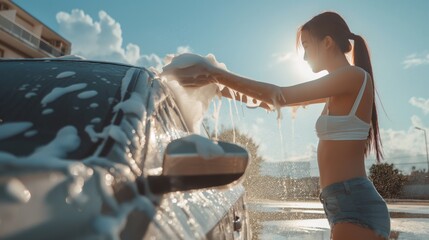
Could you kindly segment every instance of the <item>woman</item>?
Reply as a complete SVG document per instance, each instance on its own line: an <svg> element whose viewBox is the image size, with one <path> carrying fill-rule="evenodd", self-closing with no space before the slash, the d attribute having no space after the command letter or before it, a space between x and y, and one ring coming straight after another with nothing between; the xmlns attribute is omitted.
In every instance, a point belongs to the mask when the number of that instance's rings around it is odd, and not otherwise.
<svg viewBox="0 0 429 240"><path fill-rule="evenodd" d="M375 150L377 161L382 160L381 144L378 127L377 113L374 98L374 84L371 64L367 47L363 38L352 33L343 18L336 13L330 12L325 12L314 17L300 28L297 35L297 42L301 42L305 52L304 57L315 73L326 69L329 74L316 80L288 87L281 87L245 78L203 62L184 68L168 69L168 74L174 74L183 85L200 86L213 82L217 82L263 102L277 107L303 105L318 103L325 103L325 107L316 123L316 131L319 138L318 151L318 161L320 176L321 193L320 198L331 227L331 239L388 239L390 231L390 219L386 204L366 175L364 160L371 150ZM354 40L353 57L354 66L350 64L345 55L353 48L349 40ZM237 99L237 96L230 96L226 90L223 95Z"/></svg>

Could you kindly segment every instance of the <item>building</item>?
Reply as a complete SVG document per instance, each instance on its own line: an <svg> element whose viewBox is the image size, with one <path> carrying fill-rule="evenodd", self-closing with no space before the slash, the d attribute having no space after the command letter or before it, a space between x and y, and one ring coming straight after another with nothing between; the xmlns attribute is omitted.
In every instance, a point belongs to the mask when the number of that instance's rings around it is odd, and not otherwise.
<svg viewBox="0 0 429 240"><path fill-rule="evenodd" d="M58 57L71 54L71 43L57 33L52 30L23 9L21 8L10 0L0 0L0 58L33 58Z"/></svg>

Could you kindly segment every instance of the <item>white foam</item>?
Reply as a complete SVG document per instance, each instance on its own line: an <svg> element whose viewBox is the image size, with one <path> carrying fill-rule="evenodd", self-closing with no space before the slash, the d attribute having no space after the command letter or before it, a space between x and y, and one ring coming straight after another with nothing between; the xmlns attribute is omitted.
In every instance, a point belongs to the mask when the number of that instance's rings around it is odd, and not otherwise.
<svg viewBox="0 0 429 240"><path fill-rule="evenodd" d="M102 236L108 239L119 239L120 233L124 227L131 212L137 209L151 219L155 213L155 208L152 202L144 196L139 195L135 182L135 175L127 164L116 163L104 158L91 157L80 162L61 159L80 145L80 139L75 128L71 126L67 126L59 130L55 139L48 144L37 149L30 156L18 157L6 152L0 152L0 165L2 169L7 167L29 169L39 169L60 170L68 176L65 202L79 209L83 206L87 206L91 199L88 190L84 191L84 187L91 179L95 179L96 189L90 189L97 191L96 195L101 197L105 206L112 211L100 213L94 216L91 225L96 236ZM92 125L88 125L85 129L93 141L101 135L112 137L122 145L129 144L129 138L119 126L107 126L102 133L95 133ZM8 188L6 193L17 202L24 203L30 201L31 194L18 179L11 179L7 184ZM113 193L112 185L114 179L118 179L133 191L134 197L129 201L118 203ZM5 129L15 129L10 134L0 128L0 132L4 138L26 131L26 135L32 135L38 131L27 131L33 124L24 122L12 124L0 124ZM118 106L116 110L121 109L127 114L132 114L135 120L138 112L145 109L138 108L142 101L140 96L132 95L128 101ZM126 150L118 147L113 150L127 158L131 158ZM95 124L101 122L100 118L95 118L90 121ZM128 163L138 169L137 165L130 159ZM136 123L136 127L142 127ZM137 128L133 131L139 132Z"/></svg>
<svg viewBox="0 0 429 240"><path fill-rule="evenodd" d="M222 103L221 98L219 98L216 103L216 99L213 100L213 112L212 116L214 120L214 130L215 136L214 140L218 140L218 125L219 115Z"/></svg>
<svg viewBox="0 0 429 240"><path fill-rule="evenodd" d="M230 119L232 127L233 133L233 141L235 144L236 140L236 136L235 129L234 119L233 117L231 103L231 99L228 99L229 107L229 111Z"/></svg>
<svg viewBox="0 0 429 240"><path fill-rule="evenodd" d="M30 98L36 96L37 96L37 94L33 92L30 92L26 94L25 97L26 98Z"/></svg>
<svg viewBox="0 0 429 240"><path fill-rule="evenodd" d="M170 63L163 67L162 77L167 80L167 84L176 97L179 107L183 113L185 121L193 133L200 133L200 126L204 115L207 110L208 103L226 87L222 85L214 83L207 84L202 87L192 87L196 85L193 83L181 85L176 81L175 72L176 69L183 69L197 64L201 66L206 66L206 68L219 68L227 70L225 64L217 62L217 61L214 55L210 54L205 57L198 55L189 53L185 53L172 58ZM280 89L278 92L274 92L271 97L273 104L267 104L270 110L276 110L279 125L282 117L279 102L285 100ZM260 107L262 101L258 100L246 95L246 106L249 108L253 108ZM232 97L238 94L240 98L240 102L242 102L244 94L238 91L227 88ZM217 136L217 125L218 111L217 106L221 107L220 104L214 107L215 129L215 133ZM232 107L230 103L230 109L231 121L234 122L232 115ZM235 105L237 116L238 112L235 100L234 101L234 107ZM195 73L194 78L203 73Z"/></svg>
<svg viewBox="0 0 429 240"><path fill-rule="evenodd" d="M46 108L48 109L44 109L42 112L42 115L47 115L52 113L55 111L51 108Z"/></svg>
<svg viewBox="0 0 429 240"><path fill-rule="evenodd" d="M97 235L103 239L120 240L120 233L125 226L129 215L132 211L139 210L143 212L148 218L152 218L155 214L155 210L151 202L147 198L143 196L139 196L134 198L133 200L120 205L115 215L99 215L94 221L93 226L97 233Z"/></svg>
<svg viewBox="0 0 429 240"><path fill-rule="evenodd" d="M95 143L97 141L98 137L97 133L95 132L94 127L93 125L88 125L85 127L85 131L89 136L91 141Z"/></svg>
<svg viewBox="0 0 429 240"><path fill-rule="evenodd" d="M62 72L57 75L56 78L59 79L70 77L76 74L74 73L76 72L70 71L64 71L66 72Z"/></svg>
<svg viewBox="0 0 429 240"><path fill-rule="evenodd" d="M9 166L30 168L37 169L48 169L52 170L57 169L62 170L73 178L68 187L68 196L66 201L71 204L84 204L88 199L82 194L82 190L85 183L94 173L93 169L86 167L83 163L62 159L67 153L73 151L79 146L80 140L77 134L77 130L71 126L66 126L60 130L55 138L48 144L38 148L32 155L25 157L17 157L9 153L4 152L0 152L0 166L4 167ZM113 163L106 159L93 160L89 159L82 162L90 165L96 163L104 162L109 164L109 168L117 169L114 172L121 176L122 180L128 179L130 183L135 180L129 168L121 164ZM24 190L23 186L14 180L11 183L12 189L8 192L19 200L25 200L23 197L29 196ZM100 181L104 182L100 188L105 192L104 195L109 196L112 190L104 175L101 172L97 171L100 176ZM114 197L110 196L110 201L114 201ZM18 195L23 193L27 195Z"/></svg>
<svg viewBox="0 0 429 240"><path fill-rule="evenodd" d="M108 132L109 136L119 143L125 146L131 143L127 136L124 132L119 126L111 125L109 128Z"/></svg>
<svg viewBox="0 0 429 240"><path fill-rule="evenodd" d="M10 180L9 178L5 185L5 193L10 197L16 201L22 203L26 203L30 200L31 196L31 194L29 191L19 179L15 178L11 178Z"/></svg>
<svg viewBox="0 0 429 240"><path fill-rule="evenodd" d="M215 142L211 140L196 134L192 134L181 139L183 140L195 144L195 146L199 155L203 157L205 159L211 159L217 156L221 156L225 154L225 153L222 147L220 146Z"/></svg>
<svg viewBox="0 0 429 240"><path fill-rule="evenodd" d="M29 129L33 126L33 123L29 122L13 122L9 123L6 123L0 124L0 140L6 139L22 133L23 132L27 131Z"/></svg>
<svg viewBox="0 0 429 240"><path fill-rule="evenodd" d="M39 132L36 130L31 130L24 133L25 138L26 137L30 137L34 136Z"/></svg>
<svg viewBox="0 0 429 240"><path fill-rule="evenodd" d="M168 72L169 70L176 69L181 69L186 68L192 66L196 64L201 64L209 66L213 66L218 67L225 70L227 69L225 64L221 63L218 62L213 54L209 54L205 57L196 54L188 53L183 53L172 58L170 63L163 67L163 72Z"/></svg>
<svg viewBox="0 0 429 240"><path fill-rule="evenodd" d="M172 91L176 98L178 106L182 113L186 124L190 129L191 132L196 133L200 133L200 127L204 116L207 111L209 104L213 97L217 95L218 89L216 84L209 84L202 87L196 88L185 88L180 85L177 81L173 80L166 82L168 87Z"/></svg>
<svg viewBox="0 0 429 240"><path fill-rule="evenodd" d="M19 90L23 91L21 90L27 90L25 89L31 85L29 84L24 84L20 86Z"/></svg>
<svg viewBox="0 0 429 240"><path fill-rule="evenodd" d="M196 64L204 65L208 67L215 67L227 70L226 65L217 61L214 55L210 54L205 57L199 55L188 53L184 53L172 58L170 63L163 67L163 75L167 81L167 85L174 94L185 121L191 132L199 134L201 124L209 104L216 95L219 95L224 86L218 84L212 83L196 88L192 88L180 85L176 80L174 73L174 69L180 69L189 67ZM217 123L220 107L221 105L219 100L219 108L215 107L215 111L213 115L215 119L215 139L217 139Z"/></svg>
<svg viewBox="0 0 429 240"><path fill-rule="evenodd" d="M234 99L233 103L234 101L234 106L237 118L238 117L239 117L238 109L237 105L237 101L235 99L235 96L237 96L238 92L231 89L232 92L233 90L234 95L231 96L234 96L233 100Z"/></svg>
<svg viewBox="0 0 429 240"><path fill-rule="evenodd" d="M47 156L60 158L65 157L67 153L76 150L80 143L80 139L77 133L77 129L72 126L65 126L57 132L56 138L51 142L49 144L39 148L36 151L32 156L35 157L40 157L42 158Z"/></svg>
<svg viewBox="0 0 429 240"><path fill-rule="evenodd" d="M92 108L97 108L99 105L96 103L91 103L89 107Z"/></svg>
<svg viewBox="0 0 429 240"><path fill-rule="evenodd" d="M91 178L94 172L93 169L92 169L88 167L83 164L73 164L68 167L69 172L73 179L73 181L69 184L68 189L68 195L66 198L66 203L71 204L79 206L86 204L89 200L88 196L83 192L83 188L86 181L90 178Z"/></svg>
<svg viewBox="0 0 429 240"><path fill-rule="evenodd" d="M141 114L145 112L145 108L143 104L141 104L145 101L143 100L140 94L133 92L130 97L130 98L123 102L121 102L114 106L114 112L116 112L120 109L121 110L126 114L135 114L137 117L142 118Z"/></svg>
<svg viewBox="0 0 429 240"><path fill-rule="evenodd" d="M133 75L136 70L133 68L132 68L128 70L125 75L121 81L121 99L123 99L128 88L128 86L131 81Z"/></svg>
<svg viewBox="0 0 429 240"><path fill-rule="evenodd" d="M75 84L65 87L59 87L55 88L42 99L41 102L42 106L45 106L50 103L56 100L62 96L68 93L69 93L83 89L87 87L87 84L85 83L77 83L79 84Z"/></svg>
<svg viewBox="0 0 429 240"><path fill-rule="evenodd" d="M93 118L91 121L91 123L100 123L101 122L101 118Z"/></svg>
<svg viewBox="0 0 429 240"><path fill-rule="evenodd" d="M220 84L214 83L207 84L202 87L195 87L199 84L191 83L182 85L177 82L175 74L176 69L183 69L197 64L208 69L211 68L220 68L227 71L225 64L217 62L215 57L211 54L205 57L189 53L185 53L172 58L170 63L163 67L163 73L160 75L167 80L167 84L176 97L180 109L184 116L185 122L191 127L191 131L195 133L200 133L200 125L207 109L208 102L212 101L215 95L219 94L226 87ZM280 88L275 88L275 92L272 92L271 99L271 103L266 103L270 111L276 110L277 114L277 121L280 137L282 156L284 156L283 141L283 135L281 129L281 124L282 114L280 102L285 102L283 94ZM246 96L246 106L249 108L256 108L261 106L262 101L246 95L239 91L228 88L229 93L233 97L237 115L238 115L235 97L238 95L241 103L243 103L243 96ZM215 129L215 140L217 140L218 130L218 124L221 101L217 103L213 101L214 106L213 114ZM231 103L229 100L229 108L230 120L233 130L233 140L235 143L235 129ZM205 72L200 73L196 72L194 76L187 76L196 78ZM293 120L296 114L296 108L292 108ZM215 78L213 82L217 82Z"/></svg>
<svg viewBox="0 0 429 240"><path fill-rule="evenodd" d="M97 91L91 90L89 91L85 91L81 93L78 94L78 98L82 99L86 99L91 98L97 95L98 93Z"/></svg>
<svg viewBox="0 0 429 240"><path fill-rule="evenodd" d="M108 239L119 239L121 230L123 229L131 212L135 210L141 211L150 219L155 215L155 209L151 201L145 197L138 194L138 191L135 185L135 176L129 167L123 164L113 162L105 158L101 158L91 157L80 162L63 159L66 154L76 149L80 142L76 129L71 126L66 126L60 130L54 140L46 145L39 148L32 154L26 157L17 157L12 154L4 152L0 152L0 167L3 171L10 167L15 169L19 168L32 169L48 169L52 171L59 170L67 175L67 194L65 198L54 201L62 201L79 209L89 204L91 194L94 191L98 191L96 195L102 199L103 205L112 210L110 213L101 213L96 214L91 222L95 236L102 236ZM27 203L31 203L31 193L19 179L13 178L8 180L5 185L6 189L5 193L13 200L22 204ZM119 203L114 196L112 186L114 179L120 180L132 190L134 194L134 198L129 201ZM125 141L120 129L110 127L106 129L104 134L108 134L121 142ZM21 127L14 127L13 129L22 129L22 131L30 125L20 123ZM85 184L95 181L96 186L92 188L93 185L88 184L90 188L84 191ZM65 184L53 178L51 180L53 184ZM127 152L122 150L122 154L127 158ZM94 122L101 121L97 117ZM0 126L7 126L5 123ZM39 189L32 189L33 192ZM36 218L39 216L32 216Z"/></svg>
<svg viewBox="0 0 429 240"><path fill-rule="evenodd" d="M130 139L127 136L120 126L112 125L110 125L104 128L102 132L99 133L95 132L93 125L89 125L85 127L85 130L89 136L91 140L91 141L95 142L99 138L104 138L108 136L120 144L125 146L131 143Z"/></svg>

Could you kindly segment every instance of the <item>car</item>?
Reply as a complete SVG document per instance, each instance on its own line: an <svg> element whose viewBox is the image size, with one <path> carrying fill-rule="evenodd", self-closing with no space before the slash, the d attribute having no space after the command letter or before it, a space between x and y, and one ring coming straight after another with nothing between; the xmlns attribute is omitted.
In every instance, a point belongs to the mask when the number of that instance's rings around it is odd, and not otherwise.
<svg viewBox="0 0 429 240"><path fill-rule="evenodd" d="M211 140L206 133L197 134L190 131L183 117L184 109L178 106L177 98L165 82L152 71L145 68L119 63L87 60L77 57L66 57L49 59L0 59L0 239L251 239L245 199L245 190L242 184L243 175L250 160L246 149L232 143Z"/></svg>

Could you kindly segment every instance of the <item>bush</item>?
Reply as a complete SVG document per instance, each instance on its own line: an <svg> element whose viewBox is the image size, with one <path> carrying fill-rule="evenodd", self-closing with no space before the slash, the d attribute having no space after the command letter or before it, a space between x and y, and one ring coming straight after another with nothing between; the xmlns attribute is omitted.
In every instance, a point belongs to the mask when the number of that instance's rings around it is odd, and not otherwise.
<svg viewBox="0 0 429 240"><path fill-rule="evenodd" d="M373 164L370 169L370 178L377 190L383 198L396 198L400 195L402 188L407 182L407 177L402 174L399 170L395 168L393 164L382 163L380 164Z"/></svg>
<svg viewBox="0 0 429 240"><path fill-rule="evenodd" d="M247 149L249 153L250 157L250 163L245 172L243 179L243 185L246 189L247 197L250 199L259 199L265 197L262 190L268 186L265 180L260 174L261 165L264 160L258 153L259 145L254 141L252 137L246 134L242 133L237 129L235 131L232 129L224 129L223 127L218 135L218 140L233 142L233 141L235 135L235 143ZM211 133L211 137L214 138L215 133Z"/></svg>
<svg viewBox="0 0 429 240"><path fill-rule="evenodd" d="M424 170L417 170L414 165L409 176L408 177L408 183L411 184L429 184L429 174Z"/></svg>

